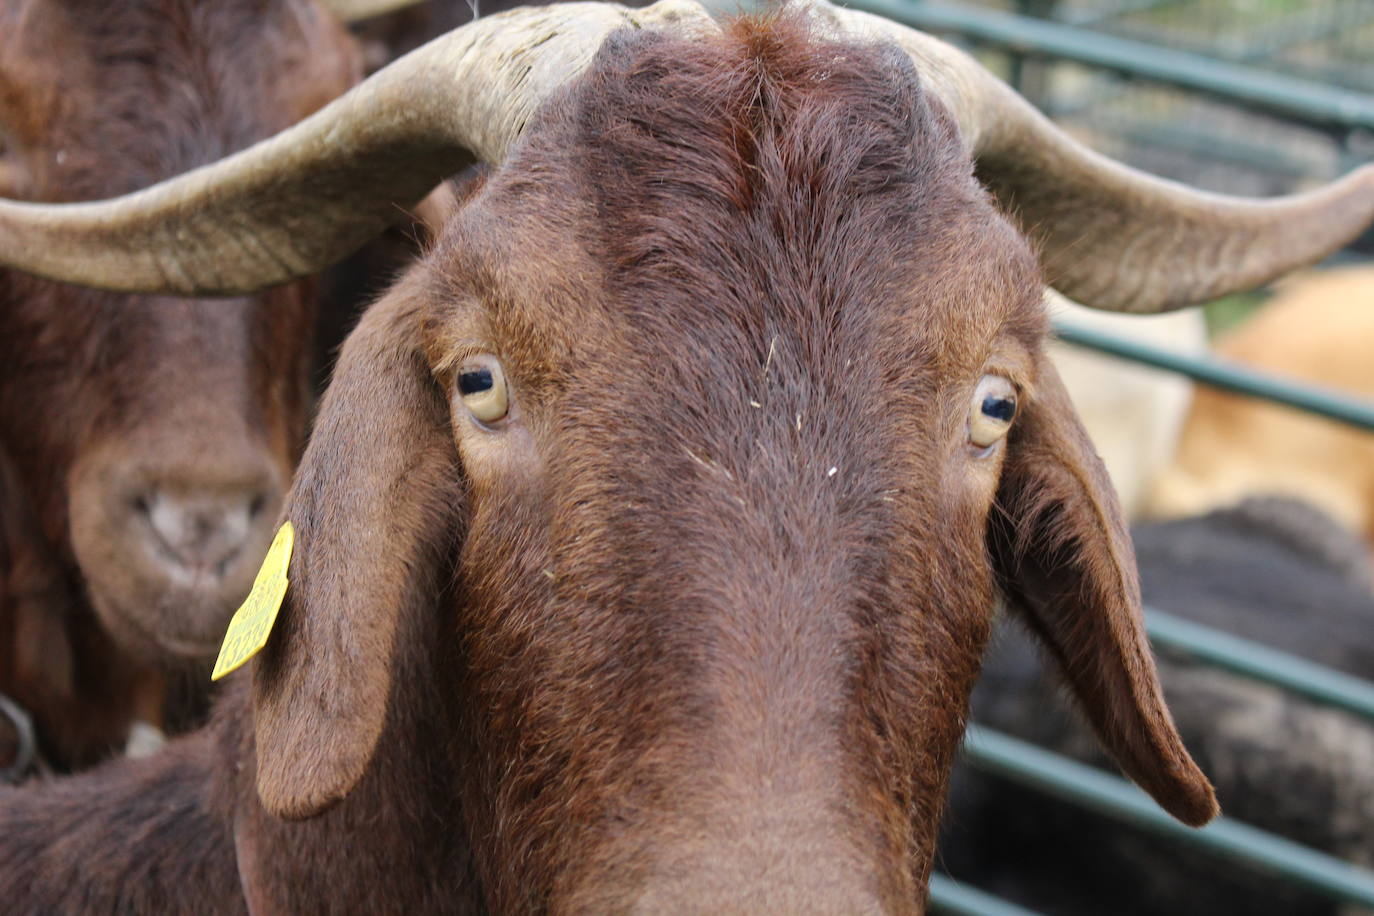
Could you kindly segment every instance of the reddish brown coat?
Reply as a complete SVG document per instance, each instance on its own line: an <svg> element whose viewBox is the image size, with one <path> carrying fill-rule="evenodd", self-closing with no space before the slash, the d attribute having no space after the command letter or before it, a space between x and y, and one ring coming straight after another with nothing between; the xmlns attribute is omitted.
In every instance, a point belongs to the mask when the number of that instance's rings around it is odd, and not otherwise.
<svg viewBox="0 0 1374 916"><path fill-rule="evenodd" d="M227 886L236 870L254 912L920 912L948 773L999 587L1047 642L1110 750L1169 810L1195 824L1215 813L1210 788L1182 751L1161 702L1141 628L1133 558L1109 485L1042 350L1041 284L1031 252L978 185L949 116L920 90L908 59L893 51L820 42L790 19L746 20L718 40L692 42L644 32L614 35L586 76L542 111L507 164L471 189L434 251L369 313L347 343L285 511L299 531L287 601L269 645L221 706L213 730L181 743L164 762L114 770L0 804L0 880L31 890L34 906L61 907L83 851L54 846L44 811L79 796L120 836L149 779L190 810L181 825L216 848L171 858L166 877L126 868L185 906L194 879ZM475 425L453 387L458 369L476 353L500 359L510 380L512 412L492 430ZM981 451L967 441L971 395L987 372L1015 381L1022 405L1010 439ZM101 893L129 885L114 858Z"/></svg>
<svg viewBox="0 0 1374 916"><path fill-rule="evenodd" d="M204 695L200 669L250 580L301 445L306 417L313 297L309 284L295 284L248 299L204 301L93 292L0 270L0 600L0 689L33 711L48 758L62 768L90 764L121 745L132 717L159 718L164 670L198 662L192 693ZM124 193L213 160L288 126L346 89L358 75L357 49L331 16L307 0L0 0L0 197L70 202ZM252 488L241 550L230 554L238 528L227 527L224 563L193 584L170 584L138 503L149 491L174 492L189 505L230 487ZM157 515L167 530L191 517Z"/></svg>

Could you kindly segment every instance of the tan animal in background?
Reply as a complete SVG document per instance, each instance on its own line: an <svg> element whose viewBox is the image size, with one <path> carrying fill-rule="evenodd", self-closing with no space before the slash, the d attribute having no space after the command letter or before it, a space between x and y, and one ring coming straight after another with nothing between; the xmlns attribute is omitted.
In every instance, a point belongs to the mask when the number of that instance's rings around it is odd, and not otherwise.
<svg viewBox="0 0 1374 916"><path fill-rule="evenodd" d="M1162 476L1149 503L1150 513L1165 517L1189 515L1236 503L1248 495L1290 495L1308 500L1374 544L1374 433L1265 402L1200 386L1186 422L1173 465ZM1374 403L1374 267L1353 267L1306 273L1281 286L1273 300L1216 344L1216 355L1273 373L1311 382Z"/></svg>

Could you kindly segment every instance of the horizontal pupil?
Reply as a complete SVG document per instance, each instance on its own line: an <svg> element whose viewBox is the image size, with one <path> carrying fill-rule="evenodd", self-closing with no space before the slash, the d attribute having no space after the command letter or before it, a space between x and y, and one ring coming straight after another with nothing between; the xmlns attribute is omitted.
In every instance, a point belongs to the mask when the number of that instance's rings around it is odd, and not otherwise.
<svg viewBox="0 0 1374 916"><path fill-rule="evenodd" d="M1016 410L1016 401L1011 398L992 396L988 396L982 401L981 410L984 415L990 418L1004 422L1010 422L1014 417Z"/></svg>
<svg viewBox="0 0 1374 916"><path fill-rule="evenodd" d="M459 375L459 392L465 396L490 390L494 383L491 371L487 369L478 369L464 372Z"/></svg>

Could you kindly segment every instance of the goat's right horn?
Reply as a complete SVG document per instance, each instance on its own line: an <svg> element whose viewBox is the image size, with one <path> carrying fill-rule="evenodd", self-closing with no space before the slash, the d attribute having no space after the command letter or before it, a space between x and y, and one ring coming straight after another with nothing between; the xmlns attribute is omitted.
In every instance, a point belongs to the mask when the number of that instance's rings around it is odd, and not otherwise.
<svg viewBox="0 0 1374 916"><path fill-rule="evenodd" d="M471 22L401 58L301 123L240 153L136 193L98 203L41 204L0 201L0 264L56 280L119 291L230 296L290 280L325 268L395 222L438 183L476 159L498 163L543 100L587 66L609 32L624 26L643 27L680 23L703 29L716 28L701 7L690 0L663 0L639 11L595 1L515 10Z"/></svg>
<svg viewBox="0 0 1374 916"><path fill-rule="evenodd" d="M1327 256L1357 237L1374 219L1374 167L1367 166L1312 192L1262 200L1208 193L1145 174L1093 152L1065 133L964 52L931 36L871 14L831 7L826 0L815 1L844 34L893 40L911 56L924 84L942 100L958 122L980 178L1041 248L1041 261L1049 283L1072 299L1099 309L1143 313L1169 310L1253 288Z"/></svg>

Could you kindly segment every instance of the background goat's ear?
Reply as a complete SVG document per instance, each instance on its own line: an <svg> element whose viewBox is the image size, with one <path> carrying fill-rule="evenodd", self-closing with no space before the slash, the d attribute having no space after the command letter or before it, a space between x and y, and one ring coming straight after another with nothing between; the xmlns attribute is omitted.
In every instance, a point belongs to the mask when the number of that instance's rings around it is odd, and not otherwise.
<svg viewBox="0 0 1374 916"><path fill-rule="evenodd" d="M1041 356L1040 377L1033 403L1026 403L1013 428L988 538L1009 604L1046 645L1099 738L1125 772L1171 814L1187 824L1202 825L1219 812L1212 787L1185 750L1165 705L1144 629L1134 552L1112 486L1053 367Z"/></svg>
<svg viewBox="0 0 1374 916"><path fill-rule="evenodd" d="M413 281L404 282L366 314L345 343L284 511L297 530L286 601L271 637L254 666L253 685L258 793L268 812L293 819L317 814L352 790L370 761L385 722L402 614L431 601L442 580L459 510L458 458L449 429L447 406L418 350L418 300Z"/></svg>

